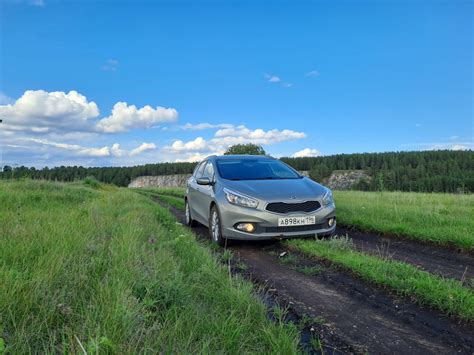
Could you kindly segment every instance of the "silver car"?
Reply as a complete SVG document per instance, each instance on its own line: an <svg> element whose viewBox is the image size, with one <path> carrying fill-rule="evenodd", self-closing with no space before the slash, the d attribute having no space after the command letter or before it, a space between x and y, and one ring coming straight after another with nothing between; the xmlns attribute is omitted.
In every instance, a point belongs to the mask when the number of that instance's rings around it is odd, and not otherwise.
<svg viewBox="0 0 474 355"><path fill-rule="evenodd" d="M299 237L303 236L330 235L334 233L336 226L335 205L333 201L331 190L302 175L280 160L264 156L238 155L210 156L199 164L187 182L185 201L186 223L190 226L194 226L196 221L208 226L212 240L220 245L225 245L227 239L256 240Z"/></svg>

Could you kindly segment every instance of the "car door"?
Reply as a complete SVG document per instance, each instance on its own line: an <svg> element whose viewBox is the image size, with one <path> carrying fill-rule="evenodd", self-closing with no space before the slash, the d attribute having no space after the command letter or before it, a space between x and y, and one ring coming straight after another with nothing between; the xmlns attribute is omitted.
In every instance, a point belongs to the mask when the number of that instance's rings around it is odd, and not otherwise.
<svg viewBox="0 0 474 355"><path fill-rule="evenodd" d="M201 196L200 192L201 186L197 184L197 179L202 176L206 163L205 161L199 164L196 168L192 177L188 182L188 201L190 208L191 213L192 217L202 223L204 223L199 213L199 209L198 207L200 203Z"/></svg>
<svg viewBox="0 0 474 355"><path fill-rule="evenodd" d="M211 201L214 199L214 185L212 184L210 185L199 185L199 202L196 207L198 210L197 212L202 219L207 222L209 218L210 208ZM215 179L214 168L212 161L207 161L202 174L201 178L208 178L213 183Z"/></svg>

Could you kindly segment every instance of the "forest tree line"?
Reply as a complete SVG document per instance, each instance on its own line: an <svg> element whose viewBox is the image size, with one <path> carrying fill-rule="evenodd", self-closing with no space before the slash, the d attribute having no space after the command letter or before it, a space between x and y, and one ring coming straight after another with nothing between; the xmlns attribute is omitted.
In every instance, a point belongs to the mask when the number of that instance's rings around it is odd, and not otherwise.
<svg viewBox="0 0 474 355"><path fill-rule="evenodd" d="M433 192L474 192L474 151L436 151L341 154L331 156L296 158L281 158L281 160L301 171L309 171L310 176L317 181L324 181L334 170L364 170L371 176L370 180L360 182L355 189L370 190ZM18 167L5 166L0 174L0 179L25 178L65 181L75 181L91 176L102 182L126 187L134 177L152 175L187 174L192 173L196 163L158 163L129 167L99 167L63 166L52 168L35 169L22 166Z"/></svg>

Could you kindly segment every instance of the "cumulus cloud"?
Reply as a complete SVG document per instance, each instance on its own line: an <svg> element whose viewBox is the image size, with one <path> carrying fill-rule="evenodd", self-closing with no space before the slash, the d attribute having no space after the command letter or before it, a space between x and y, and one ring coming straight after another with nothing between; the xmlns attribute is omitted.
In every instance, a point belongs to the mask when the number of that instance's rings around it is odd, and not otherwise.
<svg viewBox="0 0 474 355"><path fill-rule="evenodd" d="M140 154L143 152L148 150L152 150L156 149L156 145L153 143L142 143L140 146L130 151L129 155L131 156L135 156Z"/></svg>
<svg viewBox="0 0 474 355"><path fill-rule="evenodd" d="M111 148L110 150L112 155L116 157L121 157L125 155L126 153L125 151L120 148L120 144L116 143L114 143Z"/></svg>
<svg viewBox="0 0 474 355"><path fill-rule="evenodd" d="M169 153L182 155L178 158L187 161L191 161L201 156L206 156L210 154L221 154L229 147L236 144L245 144L249 143L267 145L274 144L285 141L296 139L300 139L306 137L305 133L286 129L282 130L273 129L266 131L262 129L258 129L252 130L243 125L237 126L229 125L230 127L220 129L216 131L213 138L206 140L202 137L197 137L196 139L186 142L179 140L174 141L170 146L166 146L165 150Z"/></svg>
<svg viewBox="0 0 474 355"><path fill-rule="evenodd" d="M303 132L299 132L287 129L281 130L274 129L266 131L259 129L252 130L243 125L229 128L219 129L215 134L214 143L220 143L224 145L243 144L247 143L262 144L272 144L294 139L306 138L306 134Z"/></svg>
<svg viewBox="0 0 474 355"><path fill-rule="evenodd" d="M445 142L441 143L412 143L400 145L403 147L417 147L422 149L433 150L474 150L474 142L455 142L457 143L450 142L448 143Z"/></svg>
<svg viewBox="0 0 474 355"><path fill-rule="evenodd" d="M25 138L21 140L23 140L44 145L50 146L61 149L72 151L81 156L102 157L110 155L109 147L106 146L98 148L90 147L84 147L79 145L73 144L62 143L54 142L44 139L32 138Z"/></svg>
<svg viewBox="0 0 474 355"><path fill-rule="evenodd" d="M173 108L156 107L155 109L148 105L145 106L139 109L134 105L129 105L125 102L119 102L114 105L112 112L112 115L102 119L97 123L97 129L102 132L111 133L124 132L132 129L143 128L149 128L160 123L173 122L177 120L178 116L178 112Z"/></svg>
<svg viewBox="0 0 474 355"><path fill-rule="evenodd" d="M183 140L177 140L173 142L171 146L168 146L164 148L168 150L176 152L189 151L207 150L208 148L207 142L201 137L197 137L197 138L191 141L187 142L181 141Z"/></svg>
<svg viewBox="0 0 474 355"><path fill-rule="evenodd" d="M271 75L266 73L264 74L265 80L266 78L268 82L272 83L276 83L281 82L281 78L275 75Z"/></svg>
<svg viewBox="0 0 474 355"><path fill-rule="evenodd" d="M192 153L190 154L184 154L184 156L179 158L177 158L176 157L175 162L197 162L201 161L207 157L209 156L209 154L197 153Z"/></svg>
<svg viewBox="0 0 474 355"><path fill-rule="evenodd" d="M306 148L304 149L296 152L291 156L295 158L304 157L316 157L321 155L321 154L318 150L309 148Z"/></svg>
<svg viewBox="0 0 474 355"><path fill-rule="evenodd" d="M450 147L450 150L454 150L456 151L463 150L467 150L474 149L474 144L470 143L472 144L455 144Z"/></svg>
<svg viewBox="0 0 474 355"><path fill-rule="evenodd" d="M100 147L86 147L76 144L72 144L60 142L56 142L45 139L27 137L18 139L21 141L35 143L40 145L53 147L59 149L73 152L76 156L101 157L107 157L111 156L116 157L123 157L127 156L134 157L148 150L156 149L156 145L153 143L143 143L138 147L128 151L121 149L120 144L115 143L110 147L106 146Z"/></svg>
<svg viewBox="0 0 474 355"><path fill-rule="evenodd" d="M319 71L315 70L313 70L306 73L307 78L308 77L316 77L320 75Z"/></svg>
<svg viewBox="0 0 474 355"><path fill-rule="evenodd" d="M43 90L28 90L18 99L13 103L5 105L0 105L0 119L3 119L4 126L6 130L20 131L24 130L39 133L57 130L64 131L89 129L88 126L89 120L99 115L99 110L95 102L89 101L85 96L80 94L76 91L70 91L67 93L59 91L55 92L47 92Z"/></svg>

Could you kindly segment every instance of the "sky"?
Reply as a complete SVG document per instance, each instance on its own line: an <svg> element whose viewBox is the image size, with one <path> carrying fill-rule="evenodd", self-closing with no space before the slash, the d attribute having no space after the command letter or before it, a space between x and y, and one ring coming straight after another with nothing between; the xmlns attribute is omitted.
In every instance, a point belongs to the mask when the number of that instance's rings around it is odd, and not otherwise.
<svg viewBox="0 0 474 355"><path fill-rule="evenodd" d="M313 156L345 153L445 149L474 149L473 66L473 2L452 0L302 1L106 1L0 0L0 120L0 165L52 166L69 165L98 166L126 166L167 161L197 161L211 154L220 154L234 143L259 143L272 156Z"/></svg>

